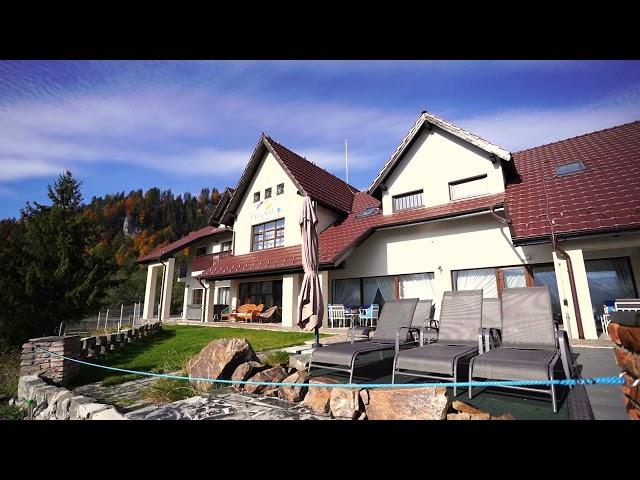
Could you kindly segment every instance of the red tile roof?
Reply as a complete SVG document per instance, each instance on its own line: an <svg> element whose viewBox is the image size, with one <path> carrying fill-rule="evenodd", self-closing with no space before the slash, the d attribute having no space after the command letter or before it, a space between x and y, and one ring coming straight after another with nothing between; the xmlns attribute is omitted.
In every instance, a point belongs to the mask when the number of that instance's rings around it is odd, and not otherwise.
<svg viewBox="0 0 640 480"><path fill-rule="evenodd" d="M516 244L549 238L551 231L545 212L545 183L548 196L549 217L554 221L554 232L561 236L640 228L640 121L626 124L514 153L514 160L522 181L506 186L506 202L513 224L512 235ZM583 172L556 177L555 166L579 160L587 167Z"/></svg>
<svg viewBox="0 0 640 480"><path fill-rule="evenodd" d="M190 233L184 237L174 242L162 247L157 248L148 254L140 257L137 260L138 263L147 263L155 261L164 256L169 255L185 248L197 240L231 230L230 228L218 228L210 226L206 226L206 227Z"/></svg>
<svg viewBox="0 0 640 480"><path fill-rule="evenodd" d="M437 220L487 210L492 206L501 206L505 202L503 193L453 202L442 205L411 210L384 216L379 212L363 218L357 218L364 208L380 206L380 202L365 192L358 192L354 197L351 214L324 231L319 235L320 262L321 266L332 265L351 249L363 241L377 228ZM300 246L282 247L223 259L200 275L204 278L221 278L283 270L298 270L302 269Z"/></svg>
<svg viewBox="0 0 640 480"><path fill-rule="evenodd" d="M266 139L291 175L309 196L320 203L343 213L350 213L354 195L358 190L337 177L302 157L267 136Z"/></svg>

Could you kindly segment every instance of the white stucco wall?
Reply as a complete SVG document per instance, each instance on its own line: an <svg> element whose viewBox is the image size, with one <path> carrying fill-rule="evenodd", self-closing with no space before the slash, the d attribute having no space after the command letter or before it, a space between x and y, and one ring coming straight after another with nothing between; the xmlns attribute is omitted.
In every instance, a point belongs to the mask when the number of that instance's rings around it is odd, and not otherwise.
<svg viewBox="0 0 640 480"><path fill-rule="evenodd" d="M511 243L508 228L487 214L477 216L378 231L368 239L346 260L344 269L331 271L330 279L363 277L433 272L436 286L436 316L443 292L452 289L452 270L507 266L535 263L552 263L551 249L549 245L522 247L514 247Z"/></svg>
<svg viewBox="0 0 640 480"><path fill-rule="evenodd" d="M393 214L391 197L422 189L424 206L433 206L450 202L449 189L449 182L486 174L488 193L498 193L504 191L504 180L500 162L493 164L488 153L434 126L432 131L423 130L413 144L405 153L399 164L385 182L388 188L383 194L382 202L384 215Z"/></svg>
<svg viewBox="0 0 640 480"><path fill-rule="evenodd" d="M300 244L300 232L297 223L301 205L302 197L297 194L297 190L294 184L271 153L267 153L261 162L237 211L238 215L234 224L235 238L235 255L251 253L251 242L252 226L280 218L285 218L285 225L284 246ZM276 195L277 185L284 182L284 194ZM272 188L272 197L265 200L264 193L266 188ZM256 191L260 192L261 202L253 203L253 196Z"/></svg>

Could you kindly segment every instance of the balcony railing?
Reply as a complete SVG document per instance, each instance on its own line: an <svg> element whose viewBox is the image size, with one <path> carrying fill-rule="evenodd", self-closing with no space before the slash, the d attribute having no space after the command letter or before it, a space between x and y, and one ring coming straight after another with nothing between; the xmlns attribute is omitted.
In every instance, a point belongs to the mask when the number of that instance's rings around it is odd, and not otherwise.
<svg viewBox="0 0 640 480"><path fill-rule="evenodd" d="M231 251L225 251L208 255L198 256L194 257L193 259L191 271L198 271L205 270L210 267L216 264L220 260L227 257L231 256Z"/></svg>

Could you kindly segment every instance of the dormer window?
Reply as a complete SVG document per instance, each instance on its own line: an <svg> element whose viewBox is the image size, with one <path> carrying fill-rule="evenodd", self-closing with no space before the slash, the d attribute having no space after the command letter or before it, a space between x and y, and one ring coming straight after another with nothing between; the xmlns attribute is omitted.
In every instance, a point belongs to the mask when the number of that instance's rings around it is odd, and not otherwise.
<svg viewBox="0 0 640 480"><path fill-rule="evenodd" d="M558 176L562 176L581 172L587 169L582 161L575 161L568 163L562 164L555 167L557 177Z"/></svg>
<svg viewBox="0 0 640 480"><path fill-rule="evenodd" d="M405 194L393 196L392 198L393 202L393 212L396 212L415 208L419 208L424 206L423 199L423 189L418 191L410 192Z"/></svg>
<svg viewBox="0 0 640 480"><path fill-rule="evenodd" d="M195 256L202 256L206 255L207 246L201 246L200 248L199 246L196 250Z"/></svg>
<svg viewBox="0 0 640 480"><path fill-rule="evenodd" d="M282 183L277 185L277 190L276 194L279 195L283 194L284 192L284 183Z"/></svg>
<svg viewBox="0 0 640 480"><path fill-rule="evenodd" d="M488 193L487 180L487 176L485 173L484 175L476 176L451 182L449 184L450 199L455 200L483 195Z"/></svg>
<svg viewBox="0 0 640 480"><path fill-rule="evenodd" d="M256 203L260 201L260 192L255 192L253 196L253 202Z"/></svg>

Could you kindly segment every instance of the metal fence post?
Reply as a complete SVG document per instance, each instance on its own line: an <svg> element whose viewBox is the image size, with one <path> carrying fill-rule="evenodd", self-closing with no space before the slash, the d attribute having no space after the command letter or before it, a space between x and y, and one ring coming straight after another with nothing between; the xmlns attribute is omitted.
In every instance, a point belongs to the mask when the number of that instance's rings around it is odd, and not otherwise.
<svg viewBox="0 0 640 480"><path fill-rule="evenodd" d="M106 333L108 323L109 311L109 309L107 309L105 319L105 325L104 327Z"/></svg>
<svg viewBox="0 0 640 480"><path fill-rule="evenodd" d="M121 310L120 317L118 325L118 333L120 332L122 320L123 314L123 306L121 303Z"/></svg>
<svg viewBox="0 0 640 480"><path fill-rule="evenodd" d="M100 317L101 313L100 311L98 314L98 316L96 328L96 330L99 330Z"/></svg>

